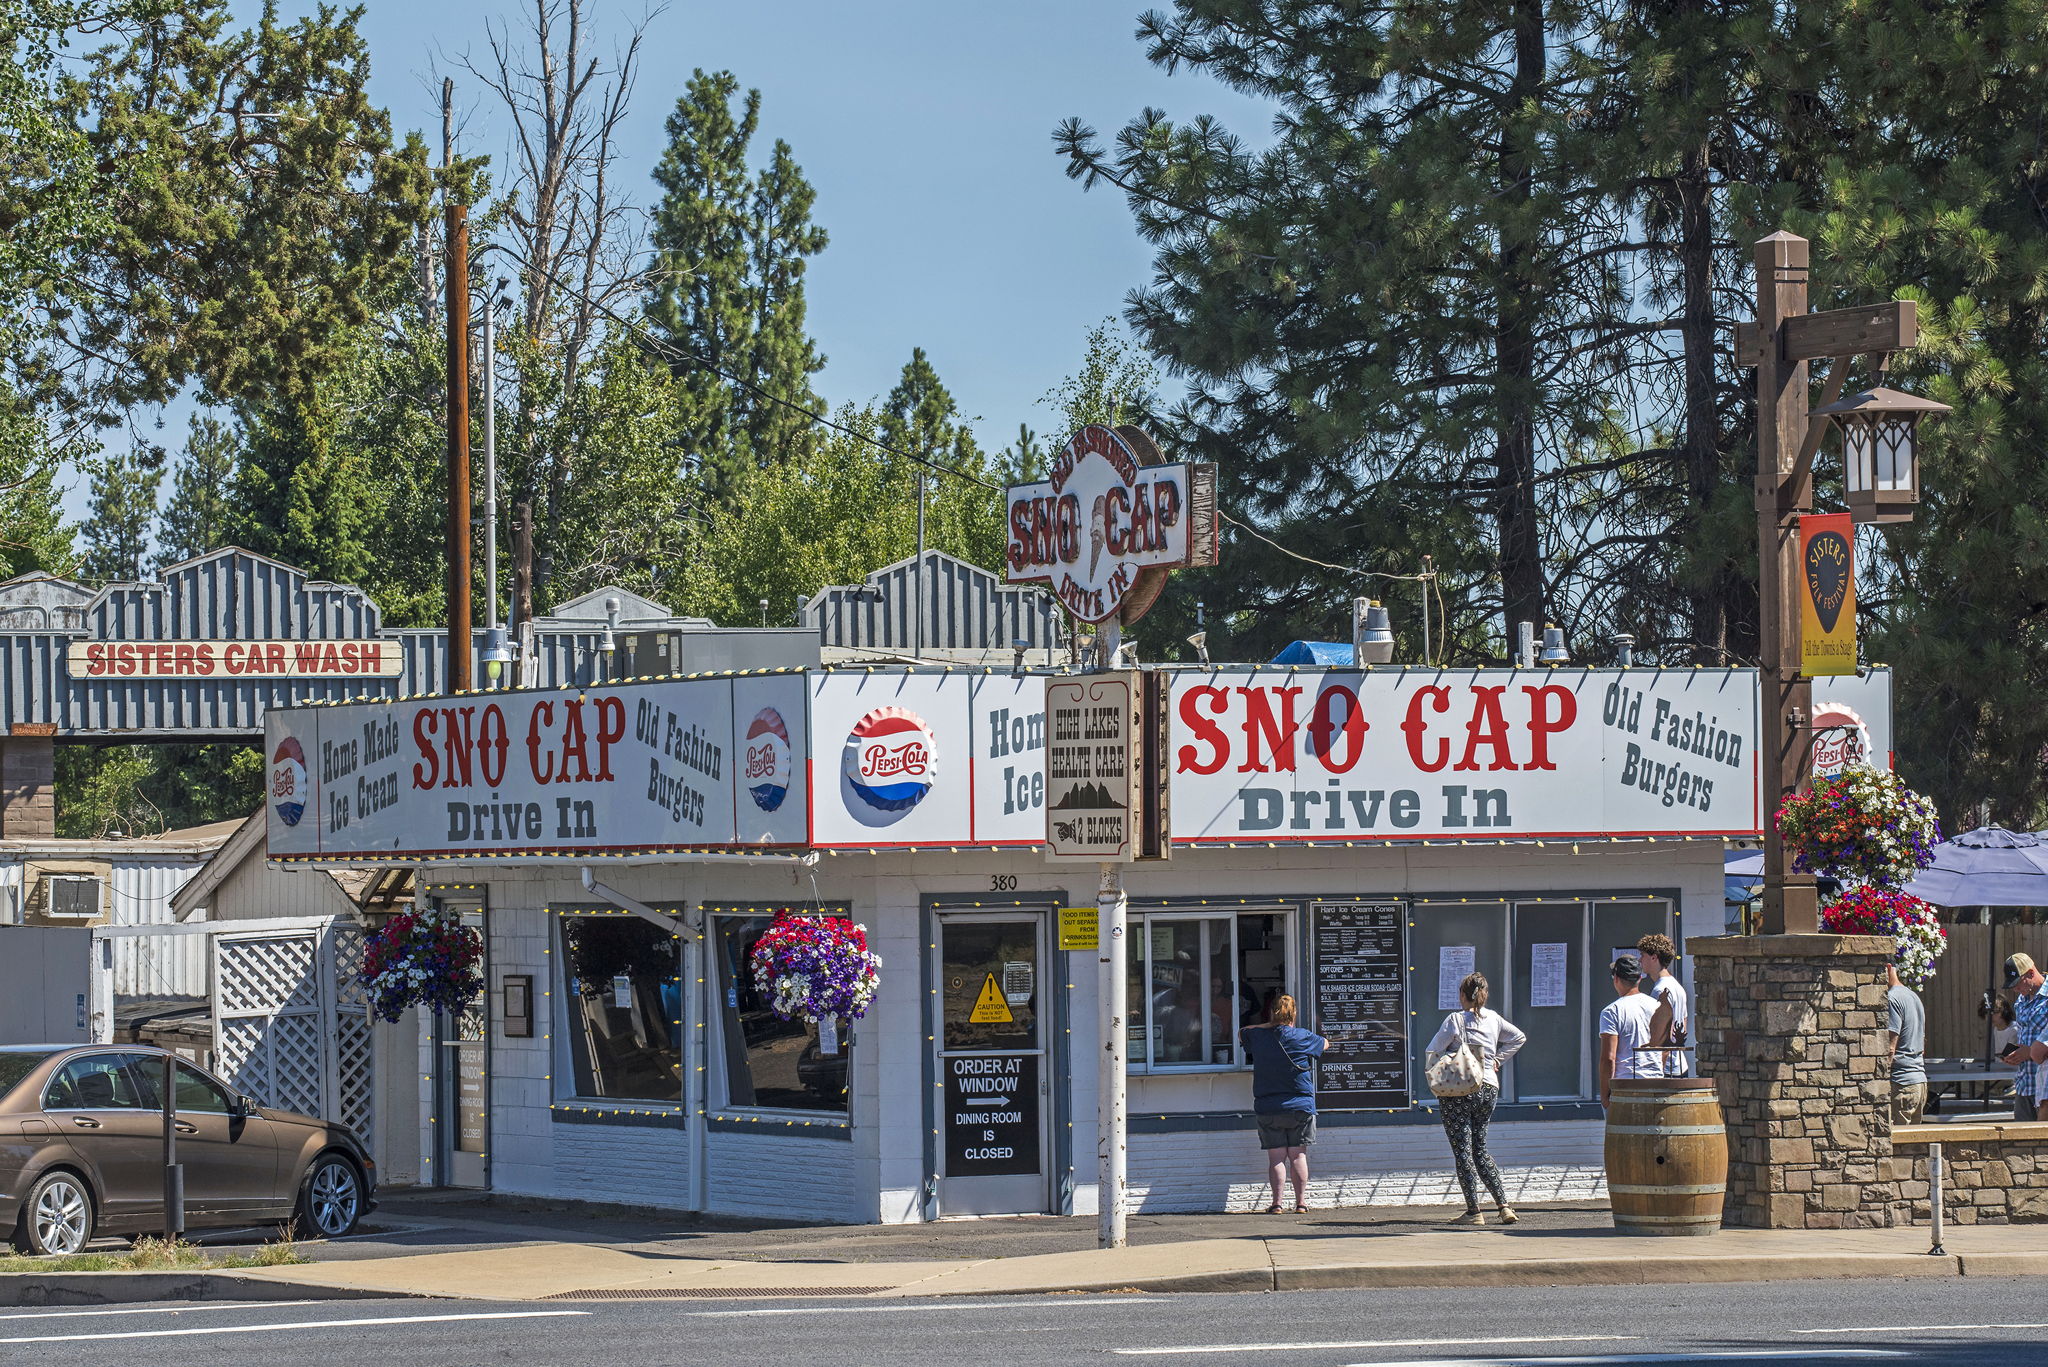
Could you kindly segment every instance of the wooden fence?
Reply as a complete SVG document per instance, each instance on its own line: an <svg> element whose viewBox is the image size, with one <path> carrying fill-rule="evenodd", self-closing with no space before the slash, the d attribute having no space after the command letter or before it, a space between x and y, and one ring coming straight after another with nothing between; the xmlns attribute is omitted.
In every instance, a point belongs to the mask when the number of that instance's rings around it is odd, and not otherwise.
<svg viewBox="0 0 2048 1367"><path fill-rule="evenodd" d="M1980 924L1948 924L1948 949L1937 963L1934 977L1921 991L1927 1018L1926 1054L1936 1057L1982 1058L1986 1045L1985 1019L1978 1014L1978 1005L1986 988L2002 988L2004 958L2015 952L2026 951L2040 964L2048 968L2048 925L2000 924L1993 928Z"/></svg>

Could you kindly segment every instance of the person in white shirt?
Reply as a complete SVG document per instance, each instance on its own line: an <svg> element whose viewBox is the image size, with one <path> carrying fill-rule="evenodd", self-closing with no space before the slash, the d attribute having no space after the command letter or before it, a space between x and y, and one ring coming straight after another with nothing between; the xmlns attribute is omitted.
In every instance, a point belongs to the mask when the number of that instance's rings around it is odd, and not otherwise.
<svg viewBox="0 0 2048 1367"><path fill-rule="evenodd" d="M1654 1040L1653 1025L1660 1008L1656 999L1640 991L1643 974L1636 956L1623 955L1614 960L1609 971L1617 998L1602 1009L1598 1026L1600 1046L1598 1053L1599 1098L1604 1108L1608 1105L1614 1080L1663 1075L1662 1054L1644 1052Z"/></svg>
<svg viewBox="0 0 2048 1367"><path fill-rule="evenodd" d="M1458 990L1463 1009L1447 1016L1427 1047L1425 1066L1464 1043L1478 1060L1485 1080L1475 1094L1439 1097L1440 1116L1451 1147L1467 1210L1455 1223L1479 1225L1486 1223L1478 1202L1478 1185L1482 1180L1495 1202L1501 1223L1516 1224L1518 1217L1506 1201L1499 1171L1486 1149L1486 1130L1499 1096L1499 1068L1527 1042L1525 1033L1487 1006L1490 990L1486 976L1476 972L1463 977Z"/></svg>
<svg viewBox="0 0 2048 1367"><path fill-rule="evenodd" d="M1688 994L1674 969L1679 953L1668 935L1653 933L1644 936L1636 943L1644 976L1642 989L1670 1010L1668 1023L1661 1016L1652 1042L1656 1045L1684 1046L1689 1043L1690 1010ZM1685 1053L1674 1050L1661 1055L1666 1076L1689 1076L1688 1058Z"/></svg>

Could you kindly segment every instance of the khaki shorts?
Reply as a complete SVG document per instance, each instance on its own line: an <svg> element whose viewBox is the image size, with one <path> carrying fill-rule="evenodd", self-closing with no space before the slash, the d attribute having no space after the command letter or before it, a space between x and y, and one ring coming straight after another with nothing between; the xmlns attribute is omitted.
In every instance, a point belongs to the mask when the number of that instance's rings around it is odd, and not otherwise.
<svg viewBox="0 0 2048 1367"><path fill-rule="evenodd" d="M1891 1099L1891 1118L1894 1125L1916 1124L1921 1122L1927 1098L1927 1083L1913 1084L1894 1084Z"/></svg>
<svg viewBox="0 0 2048 1367"><path fill-rule="evenodd" d="M1315 1116L1313 1112L1280 1112L1256 1115L1259 1143L1262 1149L1305 1147L1314 1142Z"/></svg>

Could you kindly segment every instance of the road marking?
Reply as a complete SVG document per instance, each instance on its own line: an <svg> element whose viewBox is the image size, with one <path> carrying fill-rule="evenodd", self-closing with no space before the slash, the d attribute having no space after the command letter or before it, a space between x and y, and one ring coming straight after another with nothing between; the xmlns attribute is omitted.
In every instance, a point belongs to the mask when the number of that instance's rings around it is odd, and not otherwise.
<svg viewBox="0 0 2048 1367"><path fill-rule="evenodd" d="M878 1305L840 1305L825 1307L786 1307L755 1309L687 1312L691 1317L759 1317L826 1314L1040 1308L1115 1305L1145 1302L1159 1303L1163 1297L1140 1297L1073 1298L1067 1297L1044 1300L1022 1300L1014 1302L943 1303L919 1303L909 1302ZM833 1294L828 1290L821 1290L818 1295L822 1298ZM1156 1350L1161 1351L1205 1351L1201 1350Z"/></svg>
<svg viewBox="0 0 2048 1367"><path fill-rule="evenodd" d="M1473 1359L1421 1359L1409 1361L1353 1364L1349 1367L1623 1367L1627 1364L1682 1363L1717 1361L1800 1358L1810 1361L1907 1357L1904 1351L1875 1349L1803 1350L1798 1353L1781 1347L1768 1349L1583 1356L1498 1357Z"/></svg>
<svg viewBox="0 0 2048 1367"><path fill-rule="evenodd" d="M1634 1341L1642 1336L1590 1334L1586 1335L1374 1340L1219 1344L1175 1347L1156 1346L1112 1349L1116 1355L1164 1355L1258 1351L1310 1351L1413 1347L1466 1347L1566 1343Z"/></svg>
<svg viewBox="0 0 2048 1367"><path fill-rule="evenodd" d="M34 1319L148 1314L176 1314L200 1311L262 1309L327 1303L314 1300L283 1300L266 1302L226 1303L184 1303L168 1306L137 1308L62 1310L0 1314L0 1320L30 1320Z"/></svg>
<svg viewBox="0 0 2048 1367"><path fill-rule="evenodd" d="M1874 1326L1864 1325L1831 1329L1797 1329L1789 1331L1796 1334L1815 1335L1994 1330L2048 1330L2048 1323L2012 1323L2000 1324L1988 1323L1984 1324L1903 1325Z"/></svg>
<svg viewBox="0 0 2048 1367"><path fill-rule="evenodd" d="M371 1317L329 1320L182 1328L175 1329L0 1338L0 1344L18 1344L75 1341L94 1341L263 1332L363 1326L465 1321L501 1320L589 1315L588 1311L538 1311Z"/></svg>

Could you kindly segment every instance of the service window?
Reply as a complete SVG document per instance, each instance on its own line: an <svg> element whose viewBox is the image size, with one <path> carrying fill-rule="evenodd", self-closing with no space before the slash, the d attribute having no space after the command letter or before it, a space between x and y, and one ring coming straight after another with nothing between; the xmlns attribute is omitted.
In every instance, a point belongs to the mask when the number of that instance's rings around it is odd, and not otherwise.
<svg viewBox="0 0 2048 1367"><path fill-rule="evenodd" d="M1505 990L1508 943L1508 907L1503 901L1416 901L1409 905L1410 1007L1410 1038L1413 1095L1419 1099L1431 1096L1422 1065L1428 1044L1445 1017L1458 1008L1457 987L1465 976L1475 971L1485 974L1490 987L1492 1008L1513 1019Z"/></svg>
<svg viewBox="0 0 2048 1367"><path fill-rule="evenodd" d="M715 970L725 1106L732 1108L848 1114L849 1106L850 1021L842 1019L823 1032L815 1023L783 1019L772 1010L772 994L760 992L755 983L749 957L757 940L772 926L773 914L712 916L711 941ZM829 915L845 916L849 907L827 907Z"/></svg>
<svg viewBox="0 0 2048 1367"><path fill-rule="evenodd" d="M1514 977L1510 992L1495 1003L1500 1010L1513 1003L1512 1019L1529 1037L1511 1064L1512 1091L1517 1100L1577 1099L1589 1094L1587 1026L1589 977L1587 905L1575 900L1518 902L1515 909Z"/></svg>
<svg viewBox="0 0 2048 1367"><path fill-rule="evenodd" d="M1287 913L1283 911L1229 912L1189 911L1176 909L1131 914L1127 971L1128 1061L1132 1071L1170 1071L1243 1067L1237 1037L1239 1028L1268 1021L1274 1000L1287 990Z"/></svg>
<svg viewBox="0 0 2048 1367"><path fill-rule="evenodd" d="M677 936L638 916L569 913L560 916L562 989L576 1096L676 1104L682 1097L680 942Z"/></svg>

